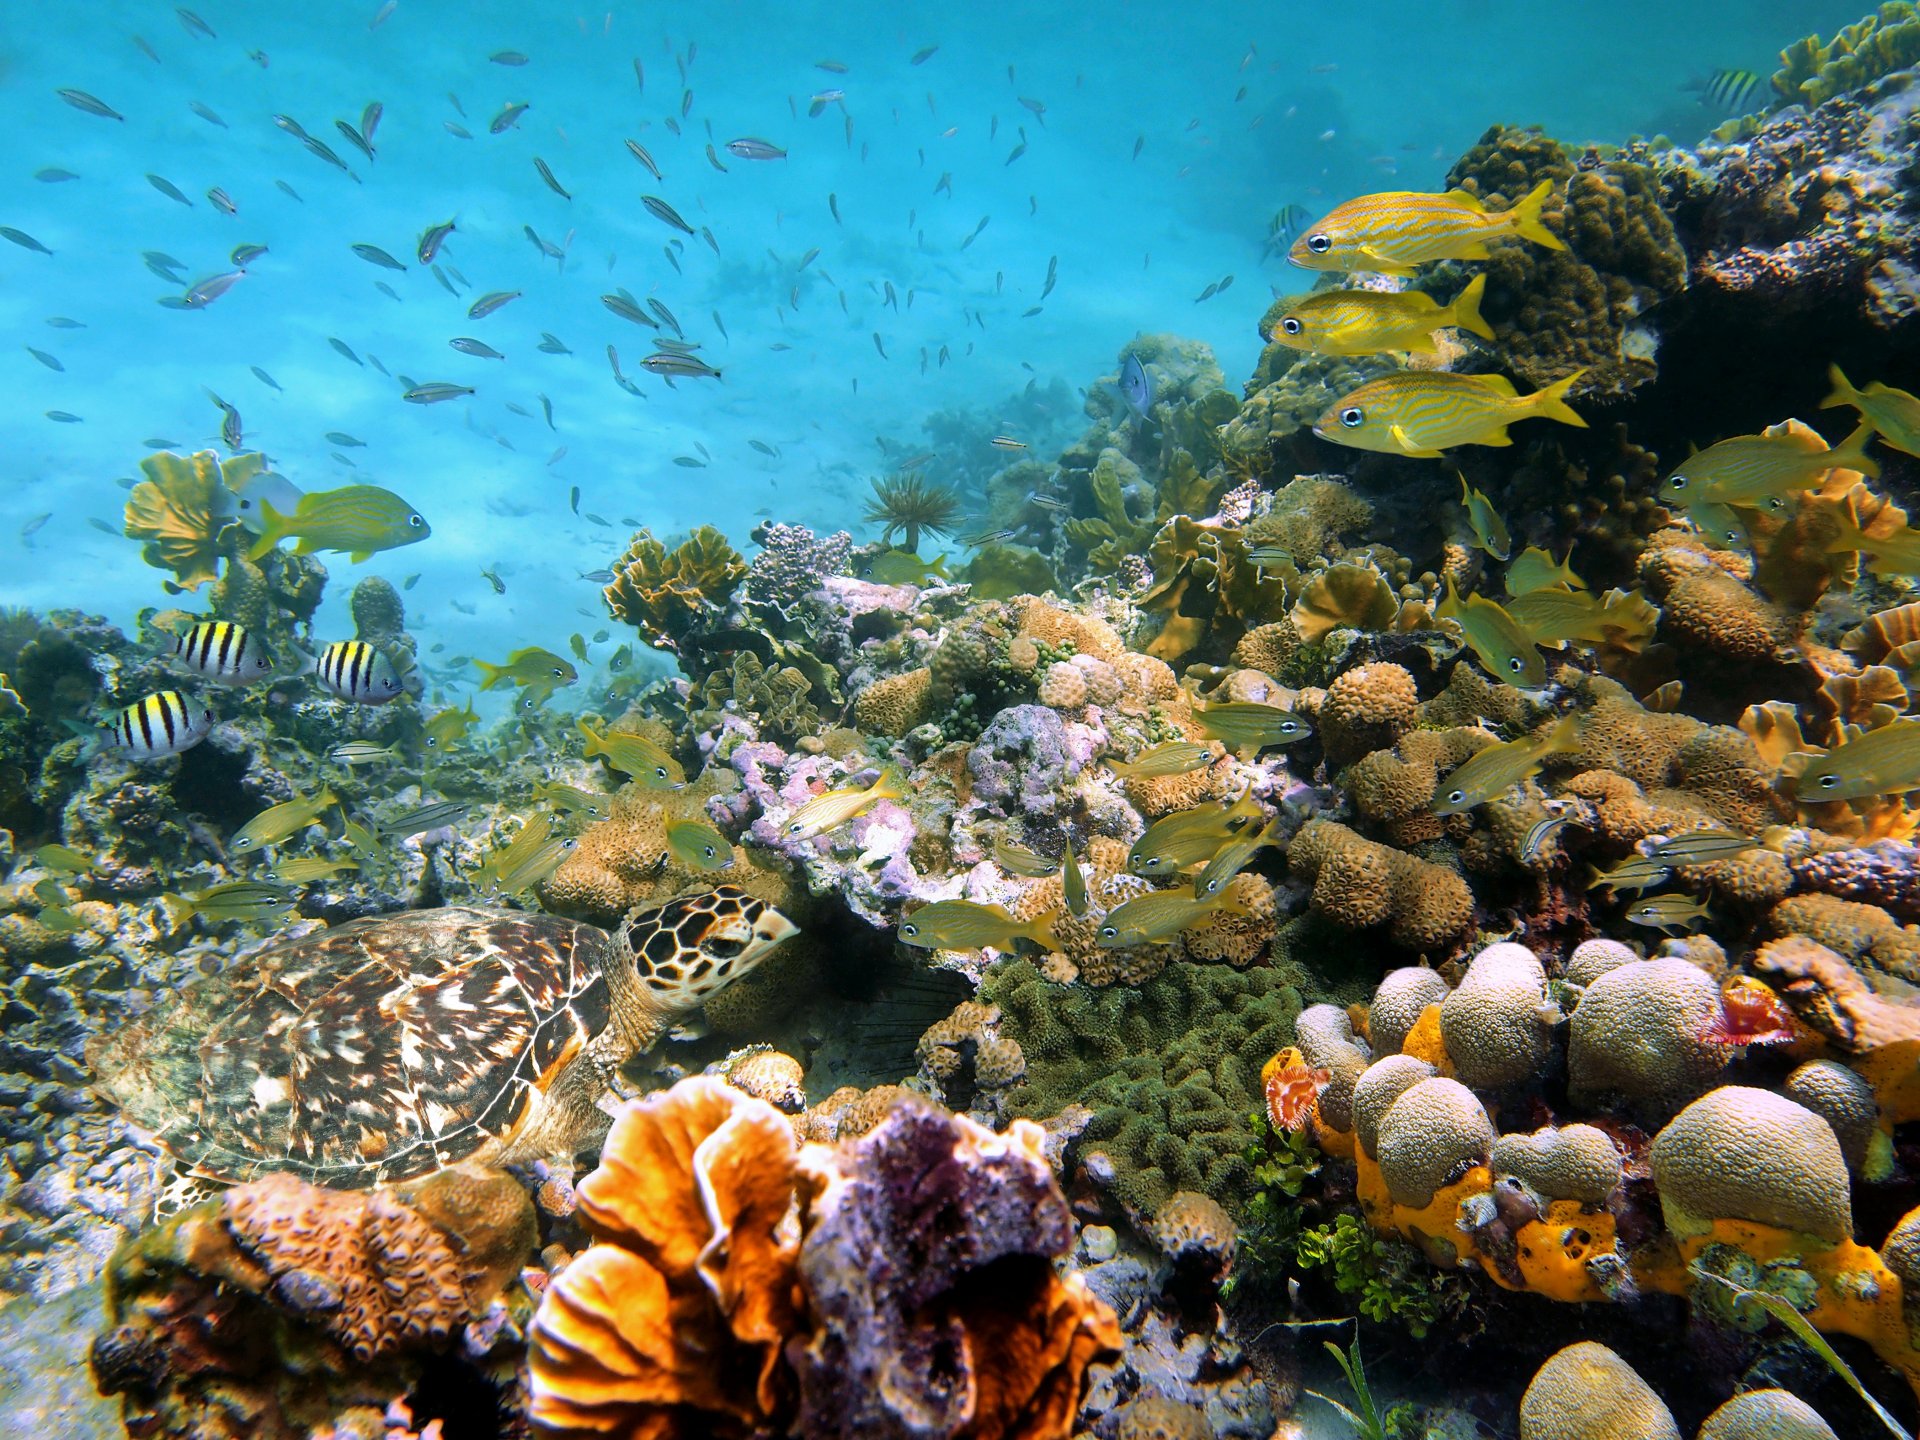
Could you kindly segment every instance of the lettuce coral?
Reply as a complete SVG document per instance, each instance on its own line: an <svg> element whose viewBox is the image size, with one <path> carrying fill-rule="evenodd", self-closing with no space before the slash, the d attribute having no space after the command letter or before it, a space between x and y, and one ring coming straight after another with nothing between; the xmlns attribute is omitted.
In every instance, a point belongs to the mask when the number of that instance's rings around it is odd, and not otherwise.
<svg viewBox="0 0 1920 1440"><path fill-rule="evenodd" d="M747 565L718 529L701 525L679 546L670 551L645 528L637 532L612 567L615 577L602 592L612 618L634 625L648 645L676 652L693 628L718 616L736 585L747 573Z"/></svg>
<svg viewBox="0 0 1920 1440"><path fill-rule="evenodd" d="M185 457L167 451L151 454L139 463L146 478L134 485L125 508L124 526L127 536L144 541L142 556L148 564L173 573L172 590L194 590L217 578L219 562L232 552L230 530L236 529L231 489L265 468L265 458L257 453L237 455L223 463L213 451L201 451Z"/></svg>

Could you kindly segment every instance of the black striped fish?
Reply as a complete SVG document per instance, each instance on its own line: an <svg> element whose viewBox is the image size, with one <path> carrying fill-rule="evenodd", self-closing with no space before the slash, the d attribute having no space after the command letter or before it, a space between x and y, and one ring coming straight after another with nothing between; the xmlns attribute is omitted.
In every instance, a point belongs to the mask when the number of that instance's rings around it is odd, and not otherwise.
<svg viewBox="0 0 1920 1440"><path fill-rule="evenodd" d="M242 626L231 622L215 620L198 623L176 638L173 655L184 666L203 678L227 685L243 686L267 677L273 669L273 662L255 643L250 632Z"/></svg>
<svg viewBox="0 0 1920 1440"><path fill-rule="evenodd" d="M1694 83L1702 98L1701 102L1730 115L1744 115L1765 107L1760 101L1763 83L1757 75L1746 70L1724 68L1713 71L1704 81Z"/></svg>
<svg viewBox="0 0 1920 1440"><path fill-rule="evenodd" d="M314 661L313 673L324 687L339 698L361 704L384 704L399 696L406 687L392 659L382 651L362 640L332 642L325 647Z"/></svg>
<svg viewBox="0 0 1920 1440"><path fill-rule="evenodd" d="M166 690L148 696L124 708L111 727L111 737L133 760L151 760L180 753L203 740L216 722L212 710L189 700L178 691Z"/></svg>

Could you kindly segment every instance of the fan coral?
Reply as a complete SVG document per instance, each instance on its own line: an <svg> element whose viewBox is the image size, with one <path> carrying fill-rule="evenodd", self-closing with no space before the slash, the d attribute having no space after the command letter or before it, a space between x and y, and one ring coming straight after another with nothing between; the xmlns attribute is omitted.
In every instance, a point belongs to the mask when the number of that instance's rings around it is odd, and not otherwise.
<svg viewBox="0 0 1920 1440"><path fill-rule="evenodd" d="M922 535L937 538L950 533L960 514L960 500L955 492L943 486L926 481L917 473L910 472L872 480L873 498L868 504L864 517L867 523L881 525L883 542L890 544L896 532L903 533L907 552L917 552Z"/></svg>
<svg viewBox="0 0 1920 1440"><path fill-rule="evenodd" d="M645 528L637 532L612 568L616 577L602 592L612 617L637 628L646 644L674 652L693 629L718 615L748 568L720 531L708 525L696 528L688 540L670 552Z"/></svg>
<svg viewBox="0 0 1920 1440"><path fill-rule="evenodd" d="M1812 34L1787 47L1781 54L1782 67L1771 78L1772 89L1787 102L1815 106L1835 96L1858 90L1878 77L1920 62L1920 15L1906 0L1886 0L1877 11L1837 31L1832 39L1824 43Z"/></svg>
<svg viewBox="0 0 1920 1440"><path fill-rule="evenodd" d="M223 463L213 451L202 451L186 457L163 451L141 460L140 468L147 478L134 486L125 508L125 534L146 542L142 552L146 563L175 574L174 589L197 590L199 586L217 578L219 561L230 552L226 532L233 526L231 486L239 484L264 468L264 457L255 453L238 455Z"/></svg>

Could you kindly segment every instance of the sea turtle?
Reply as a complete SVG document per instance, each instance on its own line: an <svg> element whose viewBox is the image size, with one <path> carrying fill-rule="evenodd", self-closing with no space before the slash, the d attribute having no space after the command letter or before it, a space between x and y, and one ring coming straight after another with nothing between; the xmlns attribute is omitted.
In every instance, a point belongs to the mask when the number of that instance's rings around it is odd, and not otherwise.
<svg viewBox="0 0 1920 1440"><path fill-rule="evenodd" d="M612 933L557 916L457 906L364 919L268 948L227 973L197 982L89 1050L99 1087L135 1124L152 1131L195 1177L229 1184L279 1170L334 1188L362 1188L415 1177L467 1159L497 1164L566 1159L599 1141L623 1063L655 1042L674 1020L750 970L797 928L777 910L734 887L721 888L634 910Z"/></svg>

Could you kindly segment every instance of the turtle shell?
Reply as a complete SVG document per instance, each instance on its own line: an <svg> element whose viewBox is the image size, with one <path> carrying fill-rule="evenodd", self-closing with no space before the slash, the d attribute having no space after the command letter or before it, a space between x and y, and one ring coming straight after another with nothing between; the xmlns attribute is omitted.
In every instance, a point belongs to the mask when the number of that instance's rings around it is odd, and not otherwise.
<svg viewBox="0 0 1920 1440"><path fill-rule="evenodd" d="M452 906L361 920L267 949L226 973L200 981L101 1043L91 1056L100 1086L135 1123L152 1130L195 1174L235 1183L269 1171L286 1171L326 1186L356 1188L408 1178L497 1151L523 1126L554 1078L608 1022L609 998L603 967L611 940L597 928L554 916Z"/></svg>

